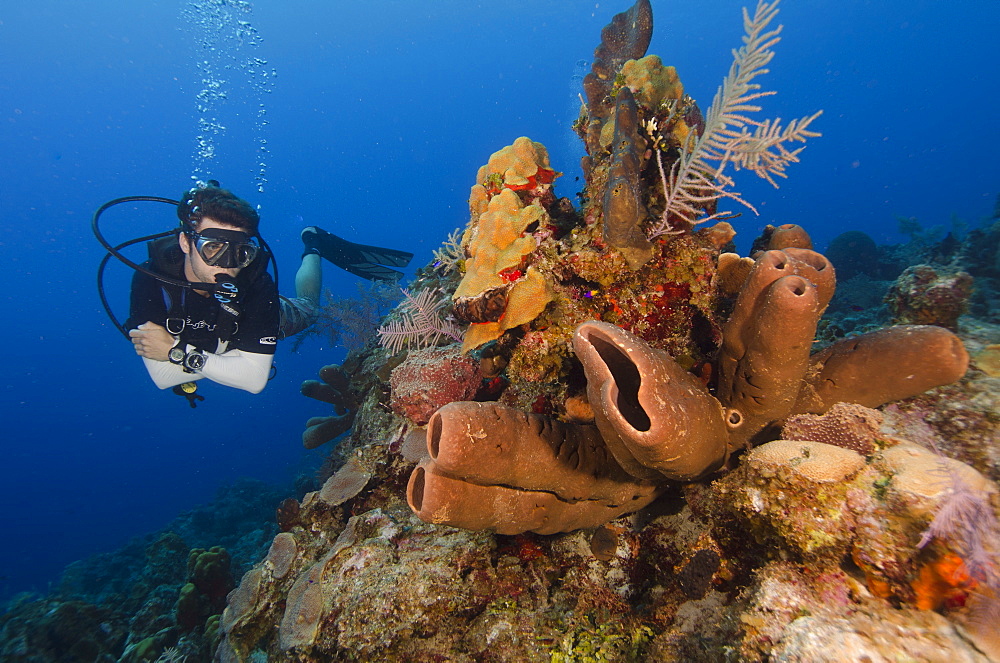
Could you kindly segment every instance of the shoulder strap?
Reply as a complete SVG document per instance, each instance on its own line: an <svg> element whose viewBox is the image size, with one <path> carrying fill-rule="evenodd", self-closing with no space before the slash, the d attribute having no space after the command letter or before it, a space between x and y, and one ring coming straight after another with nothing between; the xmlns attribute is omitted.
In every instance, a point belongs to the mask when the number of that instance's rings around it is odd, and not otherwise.
<svg viewBox="0 0 1000 663"><path fill-rule="evenodd" d="M183 263L184 257L177 240L177 234L171 234L164 237L148 242L147 247L150 263L154 271L175 279L183 278ZM161 281L159 282L167 310L166 325L168 332L176 336L180 334L184 329L186 317L184 309L184 288Z"/></svg>
<svg viewBox="0 0 1000 663"><path fill-rule="evenodd" d="M175 336L180 335L184 329L185 325L186 317L184 309L184 289L174 285L161 282L160 286L163 293L167 311L165 326L168 332Z"/></svg>
<svg viewBox="0 0 1000 663"><path fill-rule="evenodd" d="M224 284L214 295L214 299L219 303L219 313L216 323L216 332L221 342L227 342L238 330L239 318L242 310L241 303L242 297L266 271L270 255L266 249L262 249L252 263L242 270L234 281Z"/></svg>

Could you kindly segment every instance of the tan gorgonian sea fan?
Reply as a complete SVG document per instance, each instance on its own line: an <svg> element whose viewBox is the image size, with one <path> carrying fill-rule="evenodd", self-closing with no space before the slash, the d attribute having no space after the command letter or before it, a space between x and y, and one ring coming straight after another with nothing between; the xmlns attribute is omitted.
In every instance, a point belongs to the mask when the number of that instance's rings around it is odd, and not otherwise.
<svg viewBox="0 0 1000 663"><path fill-rule="evenodd" d="M447 274L458 269L460 263L464 256L461 244L462 230L459 228L452 231L442 245L433 251L433 256L435 260L435 266L442 274Z"/></svg>
<svg viewBox="0 0 1000 663"><path fill-rule="evenodd" d="M780 118L757 120L747 115L761 110L756 100L776 93L764 90L753 80L769 71L766 67L775 54L771 49L780 39L781 25L771 31L766 29L778 12L776 0L770 3L759 1L752 19L744 7L743 14L745 33L743 47L734 52L734 61L727 76L713 98L701 135L692 134L668 173L664 168L660 149L655 150L666 199L665 208L661 217L650 229L649 238L679 232L670 217L677 217L692 225L732 215L727 210L703 216L705 206L720 198L731 198L757 213L756 209L731 189L735 181L724 172L727 165L750 170L777 187L774 176L785 177L786 165L799 161L798 154L805 146L790 150L785 143L802 142L821 134L808 130L809 126L823 111L801 118L782 126Z"/></svg>

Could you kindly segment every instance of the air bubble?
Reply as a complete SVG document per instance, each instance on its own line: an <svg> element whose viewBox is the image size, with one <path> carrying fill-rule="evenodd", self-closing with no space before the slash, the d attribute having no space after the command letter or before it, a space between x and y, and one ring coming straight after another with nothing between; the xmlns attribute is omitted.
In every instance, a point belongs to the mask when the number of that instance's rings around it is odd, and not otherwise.
<svg viewBox="0 0 1000 663"><path fill-rule="evenodd" d="M194 67L201 81L200 90L195 94L198 134L195 138L193 179L210 179L212 170L208 162L219 156L225 157L222 147L228 123L241 127L247 124L243 111L256 102L258 109L250 129L258 148L258 171L252 176L260 192L265 188L268 150L263 132L269 123L263 118L266 113L262 99L272 91L277 71L272 68L268 71L268 60L255 51L264 41L251 22L252 4L244 0L190 0L182 10L182 17L194 41Z"/></svg>

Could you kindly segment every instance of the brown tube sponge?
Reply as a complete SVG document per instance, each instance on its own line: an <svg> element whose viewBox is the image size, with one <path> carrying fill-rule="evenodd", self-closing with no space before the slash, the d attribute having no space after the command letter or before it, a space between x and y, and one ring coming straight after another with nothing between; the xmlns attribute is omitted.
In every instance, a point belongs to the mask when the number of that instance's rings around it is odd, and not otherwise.
<svg viewBox="0 0 1000 663"><path fill-rule="evenodd" d="M650 260L654 254L653 247L640 226L647 213L640 191L641 156L645 149L645 142L638 134L638 109L629 87L622 87L618 92L615 109L615 128L608 180L603 200L603 237L605 242L622 253L631 269L636 270Z"/></svg>
<svg viewBox="0 0 1000 663"><path fill-rule="evenodd" d="M968 368L969 357L960 339L948 330L935 326L901 325L842 340L813 356L793 413L824 413L837 402L848 402L876 408L886 403L914 396L929 389L951 383L961 378Z"/></svg>
<svg viewBox="0 0 1000 663"><path fill-rule="evenodd" d="M768 247L770 249L783 249L790 248L813 249L810 237L805 229L796 224L784 224L771 229Z"/></svg>
<svg viewBox="0 0 1000 663"><path fill-rule="evenodd" d="M407 488L407 500L412 510L425 522L448 525L471 530L492 530L499 534L512 535L530 531L540 534L550 534L597 526L645 506L657 496L658 492L650 487L649 492L625 503L615 504L598 501L566 502L550 492L526 490L497 485L481 485L454 478L442 473L432 460L424 460L413 470Z"/></svg>
<svg viewBox="0 0 1000 663"><path fill-rule="evenodd" d="M724 341L719 368L723 391L729 391L726 380L732 380L737 362L745 353L747 344L759 322L759 311L762 300L766 298L769 287L780 278L791 275L802 276L817 287L818 302L820 315L834 294L836 282L833 267L825 257L811 250L789 248L784 250L769 250L759 255L739 293L733 312L723 331Z"/></svg>
<svg viewBox="0 0 1000 663"><path fill-rule="evenodd" d="M726 420L730 428L730 445L738 447L753 441L755 437L787 416L792 410L799 392L802 378L809 366L809 355L817 323L835 288L834 269L823 256L810 250L789 248L767 251L759 256L737 299L733 314L723 329L723 344L719 358L719 382L717 397L727 408Z"/></svg>
<svg viewBox="0 0 1000 663"><path fill-rule="evenodd" d="M600 525L621 515L642 508L656 498L661 487L651 482L639 481L625 473L607 451L595 426L566 424L542 415L530 414L497 403L454 402L440 408L429 420L426 439L429 458L421 462L412 472L407 489L407 500L412 510L424 521L475 530L490 529L504 535L530 531L547 534Z"/></svg>
<svg viewBox="0 0 1000 663"><path fill-rule="evenodd" d="M430 458L441 472L472 483L511 486L521 489L549 492L566 502L593 500L614 503L626 503L653 492L652 485L639 482L624 472L607 450L596 427L591 425L567 424L543 415L531 414L493 402L482 403L459 401L443 406L431 418L427 427L427 445Z"/></svg>
<svg viewBox="0 0 1000 663"><path fill-rule="evenodd" d="M577 326L572 344L586 372L588 397L595 414L595 420L605 442L624 470L637 477L679 480L693 480L718 468L727 458L726 430L721 406L698 379L679 366L666 352L652 348L642 340L616 326L603 322L589 321Z"/></svg>
<svg viewBox="0 0 1000 663"><path fill-rule="evenodd" d="M319 417L310 418L306 423L307 427L302 435L303 445L306 449L314 449L336 438L352 428L354 417L354 412L339 416Z"/></svg>

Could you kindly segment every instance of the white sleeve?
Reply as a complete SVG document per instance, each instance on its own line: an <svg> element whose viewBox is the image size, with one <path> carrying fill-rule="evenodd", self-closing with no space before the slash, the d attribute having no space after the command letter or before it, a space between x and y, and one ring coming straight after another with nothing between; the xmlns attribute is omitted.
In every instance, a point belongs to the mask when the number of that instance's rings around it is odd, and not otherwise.
<svg viewBox="0 0 1000 663"><path fill-rule="evenodd" d="M274 354L253 353L234 349L221 354L206 353L206 364L199 373L204 377L222 385L242 389L254 394L260 393L266 385L269 378Z"/></svg>
<svg viewBox="0 0 1000 663"><path fill-rule="evenodd" d="M158 388L165 389L182 383L195 381L205 378L226 386L242 389L255 394L263 390L269 378L273 355L247 352L233 349L221 354L207 353L205 365L201 371L194 373L185 372L181 366L165 361L158 361L142 358L148 373Z"/></svg>
<svg viewBox="0 0 1000 663"><path fill-rule="evenodd" d="M161 389L166 389L183 383L196 381L202 379L203 375L185 372L181 366L172 363L168 361L157 361L143 357L142 360L151 378L156 386Z"/></svg>

